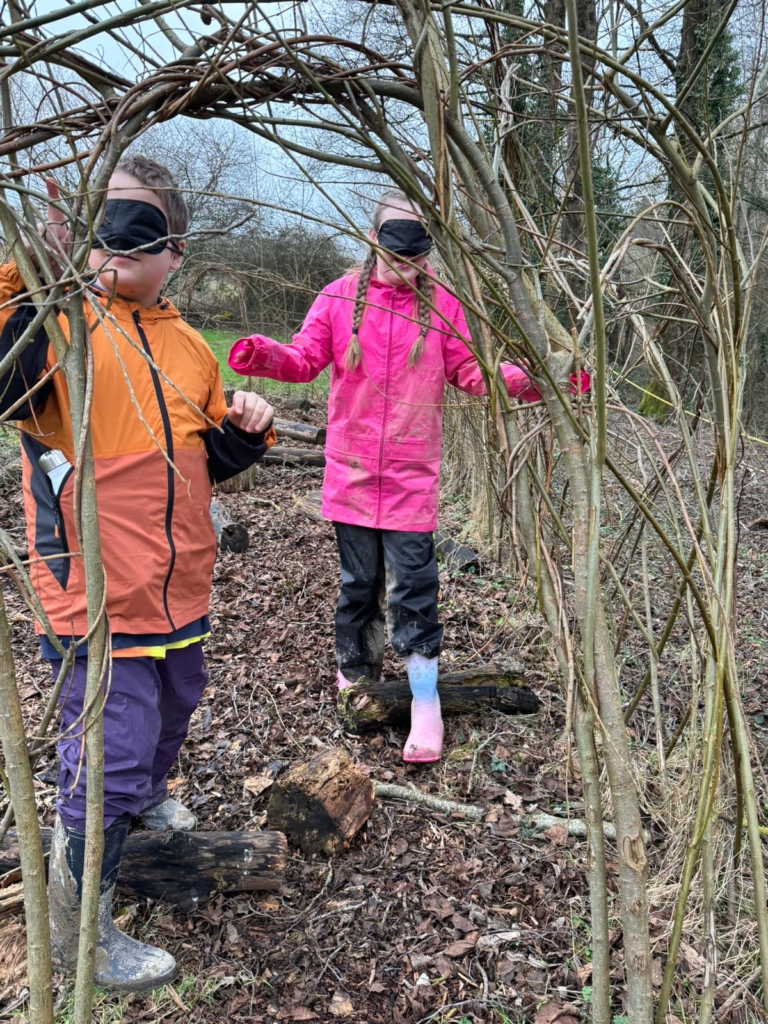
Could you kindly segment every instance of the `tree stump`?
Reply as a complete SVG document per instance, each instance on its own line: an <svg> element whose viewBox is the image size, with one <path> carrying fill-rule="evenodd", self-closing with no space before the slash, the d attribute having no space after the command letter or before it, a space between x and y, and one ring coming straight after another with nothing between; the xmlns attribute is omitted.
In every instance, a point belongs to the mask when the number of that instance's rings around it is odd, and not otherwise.
<svg viewBox="0 0 768 1024"><path fill-rule="evenodd" d="M237 493L250 491L256 488L256 483L259 470L258 467L259 463L255 463L247 469L233 477L227 480L218 483L217 487L223 493Z"/></svg>
<svg viewBox="0 0 768 1024"><path fill-rule="evenodd" d="M541 702L533 692L518 685L525 678L520 665L485 664L463 671L444 675L439 678L438 687L443 715L448 716L472 713L490 708L509 714L538 712ZM364 677L339 692L337 710L346 730L356 734L377 729L390 725L394 726L408 724L410 720L411 692L407 679L374 681Z"/></svg>
<svg viewBox="0 0 768 1024"><path fill-rule="evenodd" d="M372 781L357 768L343 749L332 749L319 754L306 762L300 763L279 776L273 786L267 813L269 826L280 830L306 853L332 855L340 849L345 849L370 816L374 797Z"/></svg>
<svg viewBox="0 0 768 1024"><path fill-rule="evenodd" d="M118 881L119 892L131 898L149 898L164 901L188 911L218 892L229 893L278 889L284 878L287 854L286 837L277 832L135 832L129 835L124 850ZM19 868L19 850L12 832L0 850L0 875ZM52 829L43 829L44 850L49 851Z"/></svg>

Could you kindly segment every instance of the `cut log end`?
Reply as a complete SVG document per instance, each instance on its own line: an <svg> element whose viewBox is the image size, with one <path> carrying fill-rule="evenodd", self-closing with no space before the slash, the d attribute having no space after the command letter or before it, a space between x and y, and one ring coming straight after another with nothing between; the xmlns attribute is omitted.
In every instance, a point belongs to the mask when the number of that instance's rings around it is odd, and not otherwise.
<svg viewBox="0 0 768 1024"><path fill-rule="evenodd" d="M249 538L247 530L242 524L237 523L233 523L226 526L222 531L219 540L219 547L221 551L228 551L234 553L242 553L248 549L249 545Z"/></svg>
<svg viewBox="0 0 768 1024"><path fill-rule="evenodd" d="M443 531L438 528L435 532L435 547L439 560L451 571L480 572L482 566L480 558L472 549L454 540Z"/></svg>
<svg viewBox="0 0 768 1024"><path fill-rule="evenodd" d="M271 828L277 828L306 853L331 855L347 847L370 816L374 797L371 780L352 761L344 749L332 749L319 754L308 761L295 766L279 777L273 787L267 813L267 820Z"/></svg>
<svg viewBox="0 0 768 1024"><path fill-rule="evenodd" d="M236 553L243 553L249 546L249 536L246 528L242 524L236 523L232 520L227 510L222 503L214 499L210 506L210 515L218 547L222 551L228 551Z"/></svg>

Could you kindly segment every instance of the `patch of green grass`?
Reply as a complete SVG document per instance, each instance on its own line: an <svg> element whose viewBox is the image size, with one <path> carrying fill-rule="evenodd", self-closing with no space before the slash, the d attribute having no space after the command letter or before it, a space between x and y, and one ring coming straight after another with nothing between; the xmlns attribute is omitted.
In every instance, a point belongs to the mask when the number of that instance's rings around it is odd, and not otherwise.
<svg viewBox="0 0 768 1024"><path fill-rule="evenodd" d="M223 382L246 390L253 390L277 401L290 395L304 395L312 401L322 406L327 399L329 388L329 371L325 370L312 382L304 384L292 384L275 381L265 378L246 378L234 372L227 364L227 358L232 345L241 337L239 333L209 329L200 332L218 360L221 371Z"/></svg>
<svg viewBox="0 0 768 1024"><path fill-rule="evenodd" d="M208 978L186 975L170 985L138 996L114 994L98 988L94 988L93 1005L93 1019L102 1024L122 1024L127 1020L135 1020L135 1010L131 1006L136 1000L151 1001L151 1019L160 1019L179 1008L180 1001L189 1012L200 1006L211 1006L216 1000L218 990L232 987L237 990L244 987L253 991L255 979L251 973L246 971L237 977ZM72 984L65 1001L58 1007L55 1017L56 1024L72 1024L74 1009L74 984ZM14 1019L27 1020L26 1011L19 1010ZM169 993L171 987L174 991L176 999Z"/></svg>
<svg viewBox="0 0 768 1024"><path fill-rule="evenodd" d="M20 439L18 430L6 426L4 429L0 429L0 460L18 455L20 450Z"/></svg>

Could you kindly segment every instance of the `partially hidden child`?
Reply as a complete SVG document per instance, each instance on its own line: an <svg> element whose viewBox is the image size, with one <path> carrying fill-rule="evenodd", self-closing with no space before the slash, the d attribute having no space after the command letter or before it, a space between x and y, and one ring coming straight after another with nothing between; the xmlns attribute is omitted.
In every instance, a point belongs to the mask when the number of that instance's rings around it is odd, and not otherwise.
<svg viewBox="0 0 768 1024"><path fill-rule="evenodd" d="M90 422L112 659L104 708L104 849L100 890L95 983L127 993L153 988L172 980L177 966L171 954L129 938L113 924L111 908L123 847L132 819L139 818L150 828L193 829L195 816L167 793L167 778L208 680L202 646L210 631L208 612L216 544L209 512L212 482L224 481L258 461L274 440L272 407L255 393L237 392L228 410L217 361L205 342L161 293L166 277L180 266L189 222L186 204L170 171L147 157L128 154L113 173L89 261L93 278L82 299L93 353L94 377ZM76 968L84 859L86 778L82 716L88 659L85 579L73 513L74 447L65 375L56 371L12 416L20 421L24 496L31 578L53 630L64 647L77 643L77 655L62 690L59 793L50 859L49 894L54 965L67 972ZM57 362L42 329L0 381L0 412L12 409ZM15 262L0 267L0 357L6 355L36 315ZM47 183L51 204L44 236L53 249L66 250L68 231L55 183ZM41 634L42 653L56 678L62 665L61 652ZM59 320L66 333L69 324L63 312Z"/></svg>

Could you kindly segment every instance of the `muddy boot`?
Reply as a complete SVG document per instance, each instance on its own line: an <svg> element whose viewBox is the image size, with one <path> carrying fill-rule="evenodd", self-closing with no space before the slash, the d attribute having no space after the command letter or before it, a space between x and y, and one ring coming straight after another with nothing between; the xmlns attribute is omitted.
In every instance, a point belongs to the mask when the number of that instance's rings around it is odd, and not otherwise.
<svg viewBox="0 0 768 1024"><path fill-rule="evenodd" d="M197 825L197 817L181 803L168 797L153 807L141 812L138 817L141 822L146 828L156 831L174 830L183 831L193 831Z"/></svg>
<svg viewBox="0 0 768 1024"><path fill-rule="evenodd" d="M95 985L121 992L138 992L157 988L171 981L176 974L176 962L170 954L130 938L117 929L112 920L112 904L122 851L129 826L128 820L120 820L105 830L97 931ZM55 966L66 973L74 973L77 963L85 840L83 833L67 828L57 815L51 846L49 872L49 895L52 953Z"/></svg>
<svg viewBox="0 0 768 1024"><path fill-rule="evenodd" d="M441 714L440 700L437 690L438 668L438 659L425 657L417 653L413 653L404 658L413 699L411 707L411 730L402 755L403 759L406 763L427 763L439 761L442 753L444 729Z"/></svg>

